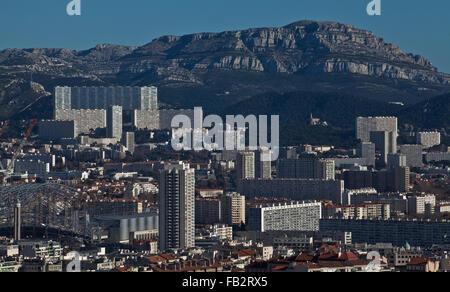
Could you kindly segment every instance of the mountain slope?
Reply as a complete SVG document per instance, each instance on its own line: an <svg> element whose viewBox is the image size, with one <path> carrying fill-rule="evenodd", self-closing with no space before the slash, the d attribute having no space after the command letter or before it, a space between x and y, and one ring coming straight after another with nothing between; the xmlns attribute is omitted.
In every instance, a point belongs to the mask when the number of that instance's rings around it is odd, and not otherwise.
<svg viewBox="0 0 450 292"><path fill-rule="evenodd" d="M149 44L137 49L123 60L143 59L149 61L144 69L151 67L151 60L157 59L166 60L173 68L178 67L190 71L194 69L222 69L277 73L288 73L307 72L320 73L343 72L382 77L434 82L439 83L450 84L450 76L437 73L437 69L427 60L421 56L403 53L399 47L387 43L382 39L375 36L371 32L358 29L352 26L331 22L300 21L281 28L266 28L218 33L212 33L194 34L181 37L168 36L157 39Z"/></svg>
<svg viewBox="0 0 450 292"><path fill-rule="evenodd" d="M332 93L324 93L300 91L283 94L269 93L257 96L241 102L226 109L223 114L242 114L245 116L250 114L261 115L280 115L280 124L287 125L306 125L310 123L311 114L316 118L326 121L330 126L343 129L354 129L356 117L361 116L392 115L397 113L401 110L401 106L377 101L367 101L366 99L346 94Z"/></svg>
<svg viewBox="0 0 450 292"><path fill-rule="evenodd" d="M355 146L355 121L358 116L398 116L400 129L412 129L417 130L440 129L449 133L450 127L450 94L441 95L411 106L405 106L370 100L347 94L297 91L284 94L268 93L245 100L225 109L222 115L230 114L234 115L241 114L245 116L250 114L259 115L280 115L280 140L283 145L292 145L305 143L320 144L324 145L329 144L341 146ZM322 121L327 123L327 126L310 126L311 114Z"/></svg>
<svg viewBox="0 0 450 292"><path fill-rule="evenodd" d="M268 93L251 98L231 106L225 109L222 114L263 115L279 115L281 123L285 125L305 125L309 123L311 114L315 117L327 122L332 127L354 130L356 117L361 116L398 116L400 126L407 124L413 125L417 128L424 129L450 129L450 94L446 94L435 97L411 106L405 106L369 100L349 94L309 92L305 91L297 91L284 94Z"/></svg>
<svg viewBox="0 0 450 292"><path fill-rule="evenodd" d="M438 96L424 101L407 108L403 110L399 113L400 118L404 123L408 123L417 127L420 127L424 129L443 129L450 130L450 94L446 94L444 95Z"/></svg>
<svg viewBox="0 0 450 292"><path fill-rule="evenodd" d="M352 26L333 22L300 21L283 27L275 28L258 28L218 33L201 33L182 36L163 36L141 47L131 47L111 45L101 45L85 51L76 51L64 49L11 49L0 51L0 105L5 109L0 114L0 118L9 118L21 111L23 104L30 104L37 99L41 109L46 106L38 91L30 93L27 89L11 91L7 86L12 83L29 84L33 83L48 93L57 85L83 86L138 85L157 85L160 89L160 98L163 102L184 107L201 106L210 111L220 112L226 107L257 95L269 92L285 93L295 91L310 91L345 94L357 92L359 97L379 101L398 101L409 104L417 103L437 95L450 92L450 75L441 73L427 60L421 56L403 53L397 46L388 43L371 32L358 29ZM27 115L33 115L33 111L27 111Z"/></svg>

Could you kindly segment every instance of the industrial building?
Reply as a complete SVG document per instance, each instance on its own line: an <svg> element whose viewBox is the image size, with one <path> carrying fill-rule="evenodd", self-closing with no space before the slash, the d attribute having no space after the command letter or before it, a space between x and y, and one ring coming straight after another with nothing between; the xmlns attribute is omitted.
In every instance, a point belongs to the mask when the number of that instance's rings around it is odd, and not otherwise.
<svg viewBox="0 0 450 292"><path fill-rule="evenodd" d="M104 230L107 230L108 236L111 242L124 243L128 243L130 238L130 233L137 232L142 232L146 231L153 232L158 232L158 221L159 221L157 213L152 212L150 213L146 213L123 216L99 216L94 218L93 222L97 224Z"/></svg>

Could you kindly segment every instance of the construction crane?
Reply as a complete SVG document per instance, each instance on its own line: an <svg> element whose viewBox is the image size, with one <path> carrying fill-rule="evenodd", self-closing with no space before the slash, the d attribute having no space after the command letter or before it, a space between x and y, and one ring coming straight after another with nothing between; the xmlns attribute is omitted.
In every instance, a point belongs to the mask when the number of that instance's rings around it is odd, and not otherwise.
<svg viewBox="0 0 450 292"><path fill-rule="evenodd" d="M26 133L25 134L23 139L19 145L5 171L3 177L3 181L5 185L6 183L7 177L10 176L13 171L14 166L15 162L20 154L31 133L33 129L37 123L37 119L33 119Z"/></svg>

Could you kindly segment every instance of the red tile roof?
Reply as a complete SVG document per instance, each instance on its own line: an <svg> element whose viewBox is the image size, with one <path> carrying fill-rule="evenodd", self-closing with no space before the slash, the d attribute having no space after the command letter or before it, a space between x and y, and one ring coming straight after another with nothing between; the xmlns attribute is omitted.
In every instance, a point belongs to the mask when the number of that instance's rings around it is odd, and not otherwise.
<svg viewBox="0 0 450 292"><path fill-rule="evenodd" d="M297 262L307 262L312 261L314 257L305 253L303 253L299 255L296 259Z"/></svg>
<svg viewBox="0 0 450 292"><path fill-rule="evenodd" d="M166 261L166 259L160 256L151 256L147 258L149 259L151 263L161 263Z"/></svg>
<svg viewBox="0 0 450 292"><path fill-rule="evenodd" d="M279 265L274 267L273 266L272 271L277 271L286 270L288 267L284 265Z"/></svg>
<svg viewBox="0 0 450 292"><path fill-rule="evenodd" d="M339 260L343 260L350 261L358 260L359 259L354 253L350 252L344 252L346 253L342 253L339 257Z"/></svg>
<svg viewBox="0 0 450 292"><path fill-rule="evenodd" d="M334 259L337 260L338 258L338 254L334 253L333 253L329 252L331 253L326 253L320 254L318 259L321 260L330 260Z"/></svg>
<svg viewBox="0 0 450 292"><path fill-rule="evenodd" d="M330 245L325 245L321 246L321 248L322 249L326 252L337 253L339 252L339 250L336 246Z"/></svg>
<svg viewBox="0 0 450 292"><path fill-rule="evenodd" d="M175 258L170 254L163 254L159 256L161 257L168 261L172 260L176 260L176 258Z"/></svg>
<svg viewBox="0 0 450 292"><path fill-rule="evenodd" d="M406 265L426 265L428 261L426 260L428 259L422 258L412 258L408 264Z"/></svg>
<svg viewBox="0 0 450 292"><path fill-rule="evenodd" d="M233 253L238 255L238 257L250 257L256 255L256 251L252 249L244 249L246 250L242 250L235 253Z"/></svg>
<svg viewBox="0 0 450 292"><path fill-rule="evenodd" d="M202 271L208 269L216 269L221 267L220 263L215 263L211 265L206 266L202 266L197 264L196 261L187 261L189 262L184 262L184 266L178 266L170 265L165 268L157 266L152 267L155 271L160 272L183 272Z"/></svg>
<svg viewBox="0 0 450 292"><path fill-rule="evenodd" d="M302 266L303 266L308 269L317 269L321 268L321 265L320 265L316 263L298 263L296 266L296 267L301 265Z"/></svg>

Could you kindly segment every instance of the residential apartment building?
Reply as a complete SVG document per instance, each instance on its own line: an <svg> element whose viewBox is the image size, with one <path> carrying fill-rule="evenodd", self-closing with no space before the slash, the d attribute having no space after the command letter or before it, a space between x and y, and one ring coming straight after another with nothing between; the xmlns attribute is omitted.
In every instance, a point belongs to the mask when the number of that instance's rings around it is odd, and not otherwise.
<svg viewBox="0 0 450 292"><path fill-rule="evenodd" d="M282 159L278 160L277 165L277 178L293 178L314 179L335 180L335 164L333 160L320 159L316 158L301 158L299 159Z"/></svg>
<svg viewBox="0 0 450 292"><path fill-rule="evenodd" d="M160 173L159 202L160 206L159 215L159 245L161 250L182 249L193 247L195 244L195 170L189 168L189 164L180 163L176 164L165 165L163 170Z"/></svg>
<svg viewBox="0 0 450 292"><path fill-rule="evenodd" d="M405 155L406 156L406 160L407 166L412 168L415 167L423 167L423 146L421 145L401 145L400 148L400 153Z"/></svg>
<svg viewBox="0 0 450 292"><path fill-rule="evenodd" d="M105 110L112 106L120 106L125 110L156 110L158 105L158 91L156 87L126 87L122 86L112 87L64 87L55 87L55 102L54 106L55 110L96 110L103 109Z"/></svg>
<svg viewBox="0 0 450 292"><path fill-rule="evenodd" d="M431 194L426 194L428 195L416 195L409 197L408 198L408 213L411 214L425 214L429 215L434 213L435 212L436 202L436 196Z"/></svg>
<svg viewBox="0 0 450 292"><path fill-rule="evenodd" d="M319 231L319 220L322 215L322 205L318 202L295 202L288 204L268 205L264 206L262 205L251 207L249 210L249 229L252 231L258 231L262 232L269 231Z"/></svg>
<svg viewBox="0 0 450 292"><path fill-rule="evenodd" d="M120 106L112 106L107 109L107 137L109 138L113 138L122 139L123 127L123 114L122 107Z"/></svg>
<svg viewBox="0 0 450 292"><path fill-rule="evenodd" d="M331 200L336 203L341 203L344 190L344 181L340 180L303 179L288 179L278 178L276 179L251 179L242 181L242 189L241 193L247 197L245 198L263 197L278 198L286 198L294 200Z"/></svg>
<svg viewBox="0 0 450 292"><path fill-rule="evenodd" d="M227 194L220 196L222 212L222 223L229 225L236 225L238 226L246 222L245 217L246 219L245 206L245 196L238 193L227 193Z"/></svg>
<svg viewBox="0 0 450 292"><path fill-rule="evenodd" d="M450 221L446 220L356 220L334 219L320 219L320 231L331 231L352 232L353 243L365 243L374 244L382 242L385 243L391 243L396 246L403 246L408 242L411 246L422 247L430 247L437 244L449 244L448 234L450 234Z"/></svg>
<svg viewBox="0 0 450 292"><path fill-rule="evenodd" d="M425 148L430 148L441 144L441 135L439 132L435 131L436 132L420 132L416 133L416 144L421 145Z"/></svg>
<svg viewBox="0 0 450 292"><path fill-rule="evenodd" d="M195 203L195 224L214 224L222 222L222 210L221 201L217 198L196 198Z"/></svg>
<svg viewBox="0 0 450 292"><path fill-rule="evenodd" d="M364 142L370 142L370 132L380 131L391 132L395 133L396 136L398 132L398 119L395 117L358 117L356 120L356 138Z"/></svg>

